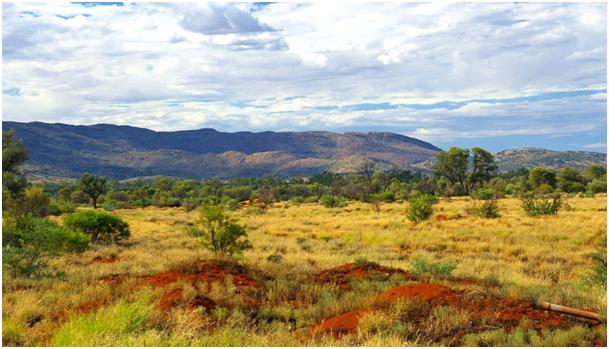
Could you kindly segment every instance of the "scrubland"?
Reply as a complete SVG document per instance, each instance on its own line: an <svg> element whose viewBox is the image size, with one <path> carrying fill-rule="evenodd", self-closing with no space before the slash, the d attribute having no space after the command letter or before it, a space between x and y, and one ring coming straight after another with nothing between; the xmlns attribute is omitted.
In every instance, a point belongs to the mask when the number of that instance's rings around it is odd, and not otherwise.
<svg viewBox="0 0 609 349"><path fill-rule="evenodd" d="M466 213L473 199L459 198L439 201L430 220L415 224L405 218L406 203L383 204L378 214L368 203L351 202L346 207L329 209L316 204L279 203L263 212L255 208L240 209L231 213L246 228L253 247L235 261L218 260L185 232L188 226L197 224L197 210L146 208L113 211L131 225L131 240L112 246L97 246L81 254L64 255L50 260L48 276L33 279L12 278L3 272L3 345L118 346L124 345L257 346L333 346L350 345L383 346L434 345L548 345L561 346L605 344L606 325L535 309L535 304L542 301L595 311L606 319L606 286L589 282L594 253L606 254L606 197L566 199L567 207L554 216L526 217L517 199L500 199L501 217L496 219L477 218Z"/></svg>

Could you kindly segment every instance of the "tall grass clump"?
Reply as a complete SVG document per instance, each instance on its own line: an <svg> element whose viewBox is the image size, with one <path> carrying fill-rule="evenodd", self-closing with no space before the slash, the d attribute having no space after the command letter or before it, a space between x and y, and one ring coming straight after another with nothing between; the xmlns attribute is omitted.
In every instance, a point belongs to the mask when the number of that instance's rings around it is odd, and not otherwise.
<svg viewBox="0 0 609 349"><path fill-rule="evenodd" d="M482 218L491 219L497 218L501 216L499 212L499 205L497 199L491 198L492 199L487 199L483 201L480 205L475 205L467 209L468 214L474 215Z"/></svg>
<svg viewBox="0 0 609 349"><path fill-rule="evenodd" d="M447 278L451 276L452 273L457 266L457 261L437 262L432 262L427 258L423 256L417 256L412 259L410 263L410 267L412 272L417 275L422 274L427 274L432 275L443 278Z"/></svg>
<svg viewBox="0 0 609 349"><path fill-rule="evenodd" d="M407 212L407 218L411 221L415 223L421 222L430 218L433 213L433 205L438 202L435 196L427 194L417 194L412 196L408 199L409 204Z"/></svg>

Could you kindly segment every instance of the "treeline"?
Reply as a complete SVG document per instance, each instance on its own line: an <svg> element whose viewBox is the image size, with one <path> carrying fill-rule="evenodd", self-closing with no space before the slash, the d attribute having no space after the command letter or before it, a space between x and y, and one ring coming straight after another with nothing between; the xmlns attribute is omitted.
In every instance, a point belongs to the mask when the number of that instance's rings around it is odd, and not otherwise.
<svg viewBox="0 0 609 349"><path fill-rule="evenodd" d="M73 211L77 206L89 205L110 210L121 208L155 207L183 207L189 211L205 204L222 204L232 209L238 208L242 202L264 209L274 202L287 201L295 203L319 203L329 207L340 207L350 200L366 202L376 205L386 202L403 201L416 194L426 194L443 197L468 195L480 199L499 198L508 195L536 195L540 196L557 193L578 193L589 196L606 192L606 168L599 165L592 165L583 171L568 167L556 171L545 168L522 169L505 173L498 173L492 154L480 148L464 149L454 147L438 154L435 166L430 174L395 168L388 171L375 170L373 163L364 163L356 174L340 174L325 172L308 177L283 178L268 176L256 178L209 179L199 181L188 179L183 180L162 176L149 179L119 181L84 173L79 181L62 183L45 183L40 186L30 185L24 188L24 196L21 208L35 215L60 214ZM19 187L25 179L13 174L3 179L8 186ZM14 139L13 144L20 144Z"/></svg>

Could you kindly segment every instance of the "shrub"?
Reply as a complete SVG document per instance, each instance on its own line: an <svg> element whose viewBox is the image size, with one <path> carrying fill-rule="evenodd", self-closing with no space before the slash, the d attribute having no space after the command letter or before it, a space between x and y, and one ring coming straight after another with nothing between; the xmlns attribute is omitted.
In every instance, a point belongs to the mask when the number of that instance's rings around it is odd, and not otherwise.
<svg viewBox="0 0 609 349"><path fill-rule="evenodd" d="M46 218L35 217L29 216L19 217L13 222L7 222L3 230L3 264L7 266L14 278L18 275L29 276L33 274L39 269L44 267L46 257L58 254L62 252L81 251L85 249L89 242L89 237L81 233L72 231L61 227L56 223Z"/></svg>
<svg viewBox="0 0 609 349"><path fill-rule="evenodd" d="M119 218L106 212L90 210L85 210L68 215L64 221L65 226L71 229L82 232L90 236L93 243L108 244L128 239L130 235L128 224Z"/></svg>
<svg viewBox="0 0 609 349"><path fill-rule="evenodd" d="M491 219L500 217L499 211L499 207L498 203L496 199L489 199L483 201L481 205L476 205L472 207L468 210L468 213L475 215L482 218Z"/></svg>
<svg viewBox="0 0 609 349"><path fill-rule="evenodd" d="M217 254L228 256L236 254L241 254L244 250L252 247L251 243L246 239L247 234L244 228L228 216L224 211L224 206L206 205L201 208L200 222L203 228L191 227L187 230L189 235L201 239L204 246Z"/></svg>
<svg viewBox="0 0 609 349"><path fill-rule="evenodd" d="M325 194L323 195L322 195L319 201L325 207L330 208L334 208L345 207L347 204L347 200L343 197L330 194Z"/></svg>
<svg viewBox="0 0 609 349"><path fill-rule="evenodd" d="M416 256L410 263L411 269L414 274L428 274L436 276L445 278L449 277L453 271L457 266L457 261L439 262L435 263L422 256Z"/></svg>
<svg viewBox="0 0 609 349"><path fill-rule="evenodd" d="M497 192L494 188L481 188L474 192L472 195L474 198L482 200L488 200L498 198L499 196Z"/></svg>
<svg viewBox="0 0 609 349"><path fill-rule="evenodd" d="M408 199L409 205L407 215L408 219L413 222L416 223L426 220L430 218L433 212L433 206L437 201L437 197L427 194L416 194L418 195L413 195Z"/></svg>
<svg viewBox="0 0 609 349"><path fill-rule="evenodd" d="M24 193L23 201L21 204L21 210L24 215L30 215L38 217L44 217L48 215L49 198L44 194L43 190L39 187L34 186L26 189Z"/></svg>
<svg viewBox="0 0 609 349"><path fill-rule="evenodd" d="M49 203L48 211L49 215L59 216L65 213L71 213L75 211L75 207L74 203L68 200L60 199L51 199Z"/></svg>
<svg viewBox="0 0 609 349"><path fill-rule="evenodd" d="M561 197L558 193L552 196L552 201L548 200L548 198L541 198L537 199L531 196L526 196L521 199L523 209L527 215L533 217L543 215L556 215L562 205Z"/></svg>

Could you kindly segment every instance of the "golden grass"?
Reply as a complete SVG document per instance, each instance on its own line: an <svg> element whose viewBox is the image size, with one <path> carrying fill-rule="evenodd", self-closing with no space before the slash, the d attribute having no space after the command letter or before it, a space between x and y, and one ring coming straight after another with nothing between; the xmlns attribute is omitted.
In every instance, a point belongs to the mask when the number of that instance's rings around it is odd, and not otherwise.
<svg viewBox="0 0 609 349"><path fill-rule="evenodd" d="M484 219L467 215L466 210L473 202L468 198L454 198L449 202L442 199L434 208L434 214L430 220L415 225L405 218L406 203L383 204L378 214L366 203L351 203L345 208L328 209L316 204L278 204L264 213L242 210L232 213L247 230L254 249L246 251L242 258L245 264L276 278L266 286L268 315L290 317L293 311L289 302L294 297L306 306L297 313L299 325L306 326L328 316L369 304L368 293L376 290L374 285L367 285L341 296L332 287L301 283L298 277L363 258L383 265L409 270L412 257L422 255L432 260L458 262L453 277L492 281L497 285L491 291L510 296L593 309L606 316L606 290L602 287L587 287L581 281L592 268L592 254L605 251L607 222L606 197L568 199L570 210L563 210L556 216L534 218L525 216L517 199L500 199L501 217L497 219ZM133 237L123 246L97 246L79 255L66 255L49 261L51 267L64 273L64 277L35 280L11 279L3 272L3 338L18 344L36 345L49 344L59 326L76 314L72 310L85 303L98 302L104 310L129 296L138 276L178 269L195 261L214 257L184 232L186 227L197 222L198 212L172 208L145 208L113 211L129 223ZM363 321L361 335L336 340L332 338L294 338L283 325L273 329L238 328L238 313L231 313L225 325L210 332L204 320L185 311L174 311L167 321L167 329L146 328L122 342L101 342L114 344L171 345L210 345L214 344L253 345L393 345L422 344L415 339L404 342L392 327L391 321L381 315L370 315ZM99 280L110 275L124 275L127 281L115 287ZM279 264L266 261L273 253L284 257ZM117 259L112 263L92 263L96 257ZM298 288L297 294L289 297L290 288ZM222 297L223 290L216 289L217 298Z"/></svg>

